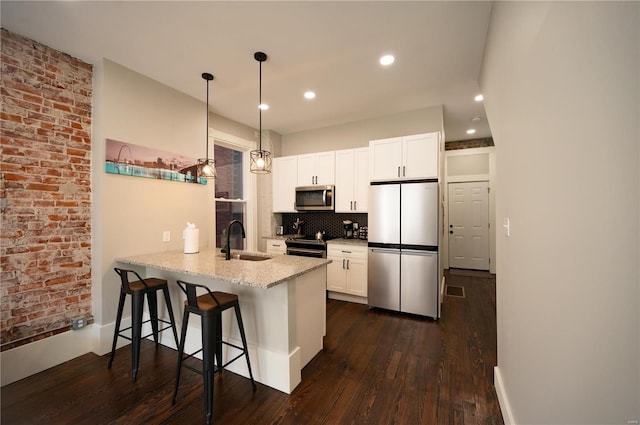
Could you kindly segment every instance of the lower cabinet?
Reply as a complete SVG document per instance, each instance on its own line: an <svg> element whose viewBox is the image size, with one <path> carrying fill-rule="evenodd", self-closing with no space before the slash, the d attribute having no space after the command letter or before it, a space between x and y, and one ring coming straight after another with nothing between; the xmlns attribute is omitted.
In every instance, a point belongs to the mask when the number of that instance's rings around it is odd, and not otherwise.
<svg viewBox="0 0 640 425"><path fill-rule="evenodd" d="M334 244L329 244L326 257L334 261L327 266L327 290L362 297L367 297L367 248L358 246Z"/></svg>
<svg viewBox="0 0 640 425"><path fill-rule="evenodd" d="M267 239L266 244L266 253L270 255L282 255L286 254L286 245L284 240L280 239Z"/></svg>

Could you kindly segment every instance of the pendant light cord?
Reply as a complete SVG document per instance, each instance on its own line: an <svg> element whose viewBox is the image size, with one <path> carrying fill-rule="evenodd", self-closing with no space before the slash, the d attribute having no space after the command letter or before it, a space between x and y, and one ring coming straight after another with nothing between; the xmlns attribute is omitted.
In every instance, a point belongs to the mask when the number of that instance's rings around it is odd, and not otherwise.
<svg viewBox="0 0 640 425"><path fill-rule="evenodd" d="M209 81L207 78L206 83L206 153L205 157L208 164L208 143L209 121Z"/></svg>
<svg viewBox="0 0 640 425"><path fill-rule="evenodd" d="M259 150L262 152L261 142L262 138L262 103L261 99L262 85L262 61L259 61Z"/></svg>

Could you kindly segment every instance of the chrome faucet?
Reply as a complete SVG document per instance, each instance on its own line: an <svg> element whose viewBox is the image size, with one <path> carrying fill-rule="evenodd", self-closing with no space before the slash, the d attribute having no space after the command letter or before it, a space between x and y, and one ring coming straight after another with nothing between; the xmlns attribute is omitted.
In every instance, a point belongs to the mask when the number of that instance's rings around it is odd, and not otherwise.
<svg viewBox="0 0 640 425"><path fill-rule="evenodd" d="M242 223L238 220L234 220L229 223L229 224L227 228L226 235L226 245L222 250L225 254L225 260L229 260L231 259L230 250L230 230L232 226L236 223L240 225L241 226L242 234L242 238L246 238L245 230Z"/></svg>

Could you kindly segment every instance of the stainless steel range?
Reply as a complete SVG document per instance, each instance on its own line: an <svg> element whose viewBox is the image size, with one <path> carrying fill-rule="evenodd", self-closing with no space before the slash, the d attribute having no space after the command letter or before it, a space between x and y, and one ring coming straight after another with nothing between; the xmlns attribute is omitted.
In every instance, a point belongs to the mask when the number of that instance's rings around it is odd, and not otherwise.
<svg viewBox="0 0 640 425"><path fill-rule="evenodd" d="M319 240L312 236L305 236L303 237L289 238L284 241L287 247L286 254L291 255L321 258L326 258L327 254L327 244L325 240Z"/></svg>

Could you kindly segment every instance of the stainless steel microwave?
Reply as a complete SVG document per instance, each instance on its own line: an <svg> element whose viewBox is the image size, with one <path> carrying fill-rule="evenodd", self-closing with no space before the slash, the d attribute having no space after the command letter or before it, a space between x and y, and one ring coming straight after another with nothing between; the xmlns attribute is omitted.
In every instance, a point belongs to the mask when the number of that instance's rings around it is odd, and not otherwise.
<svg viewBox="0 0 640 425"><path fill-rule="evenodd" d="M315 186L304 186L295 188L295 209L299 211L330 211L334 210L334 185L317 185Z"/></svg>

